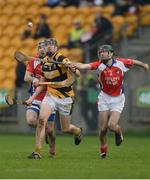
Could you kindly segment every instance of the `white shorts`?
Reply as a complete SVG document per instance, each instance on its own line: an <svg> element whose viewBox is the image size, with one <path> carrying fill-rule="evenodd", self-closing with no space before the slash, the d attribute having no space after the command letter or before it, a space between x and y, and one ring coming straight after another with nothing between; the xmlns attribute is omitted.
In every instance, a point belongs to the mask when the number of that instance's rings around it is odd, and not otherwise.
<svg viewBox="0 0 150 180"><path fill-rule="evenodd" d="M124 94L122 94L118 96L115 97L107 95L107 94L101 91L98 97L98 111L105 111L107 110L112 111L116 111L121 113L124 107L125 99L125 98Z"/></svg>
<svg viewBox="0 0 150 180"><path fill-rule="evenodd" d="M65 115L71 115L72 113L74 102L72 98L71 97L63 98L58 98L49 94L50 93L47 93L44 98L42 102L42 104L48 104L53 110L57 110L60 114Z"/></svg>

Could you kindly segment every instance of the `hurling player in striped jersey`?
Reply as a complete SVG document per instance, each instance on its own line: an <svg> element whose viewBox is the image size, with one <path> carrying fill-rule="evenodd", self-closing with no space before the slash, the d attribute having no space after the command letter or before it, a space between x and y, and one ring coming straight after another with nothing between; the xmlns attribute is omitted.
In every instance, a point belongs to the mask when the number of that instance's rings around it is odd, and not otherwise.
<svg viewBox="0 0 150 180"><path fill-rule="evenodd" d="M114 51L111 45L103 45L98 48L98 60L94 62L87 64L77 63L71 64L74 65L77 69L82 70L97 70L99 82L101 87L101 91L98 97L98 102L97 100L98 105L99 117L100 137L99 135L100 143L100 157L105 158L108 150L107 139L106 134L107 136L107 131L110 130L114 132L115 134L115 143L118 147L122 142L123 140L123 136L121 128L119 124L119 121L121 113L124 107L125 100L123 83L124 77L124 73L128 71L131 67L136 65L143 68L146 71L150 70L148 64L146 64L140 61L131 59L121 58L115 58L114 55Z"/></svg>
<svg viewBox="0 0 150 180"><path fill-rule="evenodd" d="M52 38L46 40L46 51L47 55L44 59L42 65L42 72L41 81L46 82L48 82L47 87L47 91L45 96L41 104L40 110L39 121L38 125L36 129L36 142L35 151L29 156L33 159L40 159L41 157L41 153L42 143L45 132L45 128L48 118L52 113L52 112L57 110L59 112L59 116L61 128L62 132L72 134L74 135L74 141L75 145L79 145L81 141L82 129L82 128L76 126L71 123L71 120L74 103L74 99L75 93L74 95L73 85L75 77L73 76L80 76L80 71L75 68L70 66L70 68L69 68L65 66L65 62L69 62L69 59L63 55L58 51L58 44L56 40ZM43 88L42 86L38 86L32 96L27 100L27 104L31 104L39 94L42 90ZM63 63L62 64L58 64L57 62ZM54 61L56 61L56 62L55 64Z"/></svg>

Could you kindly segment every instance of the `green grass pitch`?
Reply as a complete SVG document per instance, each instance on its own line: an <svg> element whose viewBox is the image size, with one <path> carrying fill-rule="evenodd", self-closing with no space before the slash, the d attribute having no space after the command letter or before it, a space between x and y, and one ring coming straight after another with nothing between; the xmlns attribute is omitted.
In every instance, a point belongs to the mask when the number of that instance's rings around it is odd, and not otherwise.
<svg viewBox="0 0 150 180"><path fill-rule="evenodd" d="M22 135L0 135L0 179L9 178L14 179L20 178L31 179L45 179L43 178L52 179L58 178L65 179L95 179L114 178L112 179L135 178L150 178L150 139L148 135L134 136L136 135L126 135L124 139L123 144L119 147L114 146L114 139L113 135L109 135L109 156L105 159L100 159L98 153L99 145L98 136L84 136L82 142L79 146L75 146L73 142L73 137L68 135L69 136L60 135L62 136L57 136L57 154L55 158L49 158L47 153L48 147L45 143L42 152L42 160L31 160L27 159L27 155L28 155L33 151L34 147L34 136Z"/></svg>

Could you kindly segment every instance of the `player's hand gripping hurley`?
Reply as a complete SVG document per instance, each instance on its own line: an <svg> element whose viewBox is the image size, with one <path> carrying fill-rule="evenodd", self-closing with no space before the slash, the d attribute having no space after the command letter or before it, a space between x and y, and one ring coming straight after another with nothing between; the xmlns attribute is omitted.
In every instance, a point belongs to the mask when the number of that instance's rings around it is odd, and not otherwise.
<svg viewBox="0 0 150 180"><path fill-rule="evenodd" d="M18 61L23 63L27 61L32 60L32 61L37 60L43 62L43 59L39 58L37 58L26 55L23 53L17 50L16 52L15 50L14 57L17 61ZM66 84L66 86L72 85L74 81L74 76L71 70L69 70L70 78L65 82ZM37 87L39 85L54 85L55 83L54 84L51 82L41 82L37 83ZM65 66L66 66L66 63L56 61L52 60L48 60L48 62L57 64L61 64Z"/></svg>
<svg viewBox="0 0 150 180"><path fill-rule="evenodd" d="M6 95L5 97L6 103L10 106L17 104L27 105L28 104L24 101L18 100L9 95Z"/></svg>

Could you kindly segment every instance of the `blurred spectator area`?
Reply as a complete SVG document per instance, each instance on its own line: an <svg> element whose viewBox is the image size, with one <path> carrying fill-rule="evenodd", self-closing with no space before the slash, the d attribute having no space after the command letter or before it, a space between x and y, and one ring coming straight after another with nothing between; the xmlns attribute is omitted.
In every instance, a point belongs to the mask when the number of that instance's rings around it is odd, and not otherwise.
<svg viewBox="0 0 150 180"><path fill-rule="evenodd" d="M40 14L45 14L47 18L47 22L51 29L52 33L52 37L57 39L60 45L66 45L67 41L68 34L72 27L72 23L75 19L79 19L82 23L84 28L88 31L89 30L97 12L102 12L104 17L108 18L112 22L113 26L113 42L119 41L122 36L125 35L128 37L132 37L139 26L146 26L150 25L150 5L139 6L139 10L138 14L128 13L124 15L115 16L111 16L114 11L114 4L109 4L106 6L85 6L78 8L74 6L62 7L64 6L58 6L53 8L42 5L46 3L46 0L4 0L6 1L1 0L0 3L0 60L0 89L10 89L10 90L15 88L16 72L17 63L14 59L13 55L15 50L19 50L30 55L34 55L36 51L36 46L39 41L31 38L22 41L20 37L22 32L25 27L25 23L28 18L32 19L33 25L37 23L39 18ZM68 50L67 48L63 48L59 50L73 61L83 62L82 50L77 48Z"/></svg>

